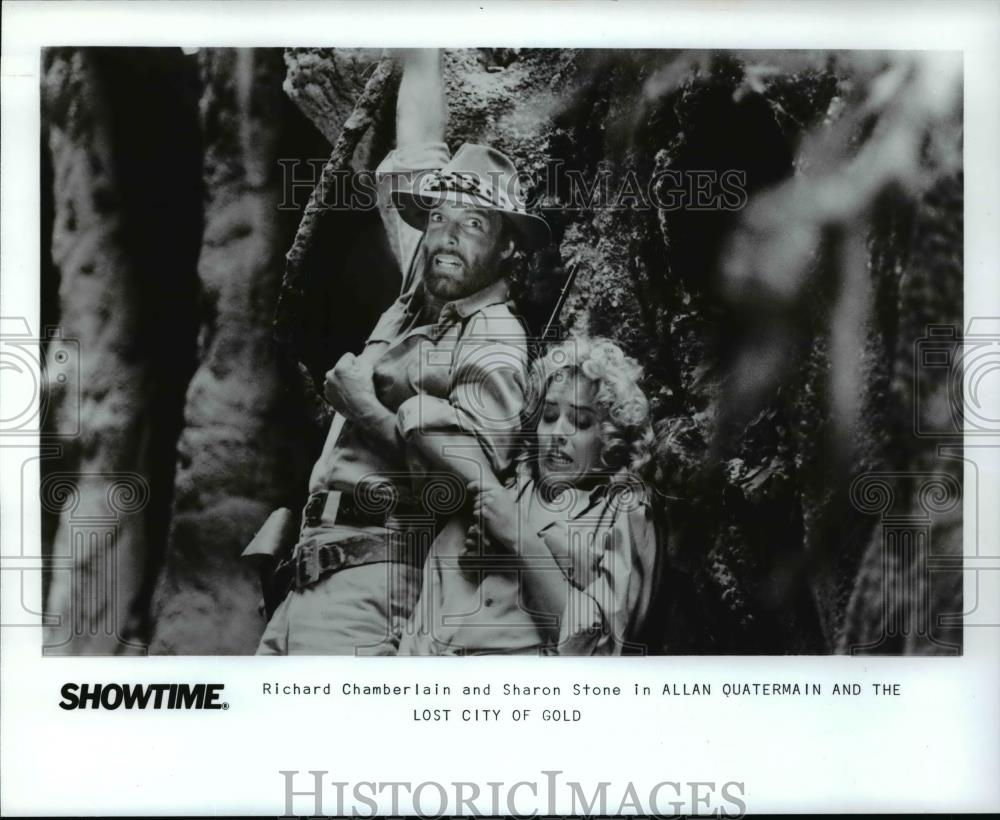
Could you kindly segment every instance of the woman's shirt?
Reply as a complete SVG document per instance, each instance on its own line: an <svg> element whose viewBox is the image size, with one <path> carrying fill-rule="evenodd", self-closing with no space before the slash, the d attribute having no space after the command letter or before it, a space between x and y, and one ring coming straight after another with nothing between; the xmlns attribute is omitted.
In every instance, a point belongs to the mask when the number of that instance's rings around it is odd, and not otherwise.
<svg viewBox="0 0 1000 820"><path fill-rule="evenodd" d="M422 593L402 639L399 654L453 654L521 652L570 655L619 654L632 648L627 639L644 620L651 598L656 540L647 497L633 484L607 484L590 491L567 488L549 502L542 498L526 464L521 464L511 492L516 500L518 545L527 537L541 538L560 568L555 570L547 560L543 571L561 572L567 585L566 607L560 617L532 612L526 601L524 558L503 553L484 560L490 568L471 572L460 562L471 517L462 514L449 521L433 543L425 565Z"/></svg>

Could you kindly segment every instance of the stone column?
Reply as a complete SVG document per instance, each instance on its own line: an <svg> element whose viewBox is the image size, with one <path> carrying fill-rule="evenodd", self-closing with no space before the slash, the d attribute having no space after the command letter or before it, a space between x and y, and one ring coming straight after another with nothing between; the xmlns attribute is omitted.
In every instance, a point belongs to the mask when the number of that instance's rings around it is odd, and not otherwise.
<svg viewBox="0 0 1000 820"><path fill-rule="evenodd" d="M149 651L160 654L242 654L254 651L265 622L257 610L260 593L257 575L240 560L240 553L273 508L280 505L303 480L296 472L296 453L305 433L293 420L295 404L282 377L271 337L273 312L294 216L278 210L282 197L278 162L284 121L282 86L284 67L281 50L214 49L201 52L202 92L201 109L204 141L205 229L198 271L202 295L198 366L187 392L183 431L179 441L174 503L165 567L153 596L154 635Z"/></svg>
<svg viewBox="0 0 1000 820"><path fill-rule="evenodd" d="M137 350L140 326L137 272L122 243L124 204L115 168L109 104L92 51L62 49L46 52L42 91L44 115L53 172L54 220L52 236L52 262L58 270L61 338L52 339L46 355L54 362L72 359L72 366L59 367L59 381L53 380L50 399L57 407L52 431L65 443L60 471L42 483L42 506L59 519L50 549L51 567L46 604L45 654L117 654L143 651L136 637L136 619L147 552L144 509L149 498L147 445L150 433L149 375Z"/></svg>

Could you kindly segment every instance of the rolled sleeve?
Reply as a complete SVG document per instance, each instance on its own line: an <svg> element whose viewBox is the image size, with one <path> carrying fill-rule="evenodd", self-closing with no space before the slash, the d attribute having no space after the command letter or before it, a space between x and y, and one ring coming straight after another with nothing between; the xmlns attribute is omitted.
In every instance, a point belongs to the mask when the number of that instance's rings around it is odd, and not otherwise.
<svg viewBox="0 0 1000 820"><path fill-rule="evenodd" d="M422 172L439 169L450 160L450 151L444 142L416 143L395 149L386 156L376 170L376 180L378 195L378 208L387 236L390 247L404 275L404 283L410 283L408 275L414 255L421 239L422 233L402 220L391 199L392 192L411 190Z"/></svg>
<svg viewBox="0 0 1000 820"><path fill-rule="evenodd" d="M526 355L524 347L500 342L483 342L472 344L462 344L458 350L448 398L444 399L425 394L413 396L401 405L398 412L398 429L405 439L417 432L424 435L445 434L459 434L474 437L498 475L507 471L514 455L514 434L519 430L526 391Z"/></svg>

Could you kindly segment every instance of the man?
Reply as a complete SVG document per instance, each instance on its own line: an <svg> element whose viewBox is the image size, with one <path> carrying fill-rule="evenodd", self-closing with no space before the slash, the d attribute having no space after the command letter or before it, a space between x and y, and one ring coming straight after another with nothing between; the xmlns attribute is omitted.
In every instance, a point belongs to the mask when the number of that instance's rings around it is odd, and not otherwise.
<svg viewBox="0 0 1000 820"><path fill-rule="evenodd" d="M505 156L485 146L463 145L451 160L443 142L445 111L438 52L407 52L397 105L397 147L379 167L381 214L404 275L402 295L381 317L360 355L345 354L327 375L325 395L338 412L310 480L310 495L291 562L292 589L271 618L257 651L261 654L395 654L402 629L418 596L423 558L436 530L435 513L448 514L462 501L465 483L507 470L525 399L526 342L523 327L508 307L505 271L516 247L535 248L548 241L547 225L521 208L515 168ZM406 442L415 431L439 437L440 447L418 456Z"/></svg>

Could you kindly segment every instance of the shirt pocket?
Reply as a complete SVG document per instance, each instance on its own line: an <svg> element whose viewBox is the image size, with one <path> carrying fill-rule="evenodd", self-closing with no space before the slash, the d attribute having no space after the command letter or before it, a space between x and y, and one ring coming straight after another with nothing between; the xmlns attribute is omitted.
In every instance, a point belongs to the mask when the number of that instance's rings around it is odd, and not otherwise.
<svg viewBox="0 0 1000 820"><path fill-rule="evenodd" d="M417 353L406 366L406 376L408 384L414 395L423 393L438 398L447 399L450 393L452 366L452 355L451 351L432 344L429 340L419 346Z"/></svg>

